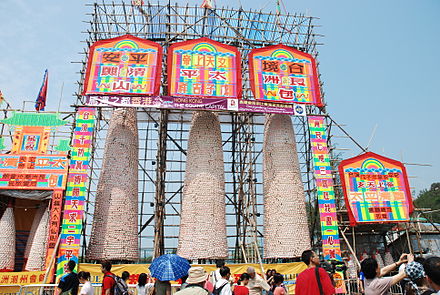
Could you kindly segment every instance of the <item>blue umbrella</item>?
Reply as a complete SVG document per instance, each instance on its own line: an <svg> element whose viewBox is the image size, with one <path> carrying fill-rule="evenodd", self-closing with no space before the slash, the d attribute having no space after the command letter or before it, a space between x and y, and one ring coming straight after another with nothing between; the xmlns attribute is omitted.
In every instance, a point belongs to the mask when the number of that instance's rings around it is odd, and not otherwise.
<svg viewBox="0 0 440 295"><path fill-rule="evenodd" d="M152 277L156 278L161 281L169 281L176 280L188 274L188 271L191 266L187 260L175 254L166 254L161 256L154 259L149 267Z"/></svg>

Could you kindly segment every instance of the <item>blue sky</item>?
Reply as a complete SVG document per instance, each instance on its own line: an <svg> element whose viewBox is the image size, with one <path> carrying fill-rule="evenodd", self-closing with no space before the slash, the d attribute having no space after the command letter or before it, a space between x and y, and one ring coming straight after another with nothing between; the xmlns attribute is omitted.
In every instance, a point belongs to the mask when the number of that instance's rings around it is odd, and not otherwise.
<svg viewBox="0 0 440 295"><path fill-rule="evenodd" d="M431 164L433 167L407 166L411 185L417 191L429 187L432 182L440 181L440 158L436 151L440 143L438 134L440 101L436 87L440 80L439 67L440 23L438 16L440 9L440 0L409 1L405 0L365 1L284 0L284 5L289 13L299 12L318 17L316 32L325 35L320 41L325 44L319 48L320 70L324 84L325 97L330 115L348 131L361 145L366 146L376 126L376 132L369 147L371 151L408 163ZM74 101L73 94L77 89L76 83L82 65L70 63L82 59L78 52L83 51L85 35L80 32L87 30L85 1L33 0L1 0L0 5L0 16L2 20L0 27L0 89L13 107L21 109L24 100L35 100L45 69L49 69L48 110L52 111L57 109L63 83L61 110L66 110ZM216 0L218 6L238 7L240 2L244 8L275 10L275 1L251 0L222 1ZM361 152L345 139L336 139L338 148L351 148L343 156L350 157ZM33 109L33 104L27 104L26 109ZM191 4L203 2L191 0Z"/></svg>

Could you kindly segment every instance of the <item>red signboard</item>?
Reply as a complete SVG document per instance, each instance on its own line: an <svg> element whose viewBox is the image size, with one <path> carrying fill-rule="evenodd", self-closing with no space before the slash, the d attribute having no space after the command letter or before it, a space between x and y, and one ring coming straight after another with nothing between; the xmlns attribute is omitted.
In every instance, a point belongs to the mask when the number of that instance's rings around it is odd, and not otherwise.
<svg viewBox="0 0 440 295"><path fill-rule="evenodd" d="M317 70L315 60L311 55L281 44L260 48L254 49L250 52L249 57L250 85L255 99L265 101L273 101L283 103L313 104L318 106L322 106Z"/></svg>
<svg viewBox="0 0 440 295"><path fill-rule="evenodd" d="M241 64L241 59L240 54L237 48L217 42L207 38L201 38L172 44L168 51L168 91L170 96L183 96L206 97L229 98L241 98L242 93Z"/></svg>
<svg viewBox="0 0 440 295"><path fill-rule="evenodd" d="M116 38L108 39L95 42L90 49L84 87L83 95L127 95L131 96L142 95L158 95L160 90L160 86L162 59L162 47L158 44L154 42L129 35L125 35Z"/></svg>
<svg viewBox="0 0 440 295"><path fill-rule="evenodd" d="M413 211L413 206L406 170L403 163L369 152L359 156L342 161L339 166L339 171L351 225L366 223L387 223L404 222L410 220L410 215Z"/></svg>

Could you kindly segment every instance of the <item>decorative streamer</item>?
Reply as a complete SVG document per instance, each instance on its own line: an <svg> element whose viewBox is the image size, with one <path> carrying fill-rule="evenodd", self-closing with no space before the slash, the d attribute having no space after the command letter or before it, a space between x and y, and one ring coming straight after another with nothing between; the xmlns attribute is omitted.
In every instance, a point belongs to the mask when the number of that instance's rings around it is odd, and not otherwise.
<svg viewBox="0 0 440 295"><path fill-rule="evenodd" d="M60 246L58 254L57 267L57 276L62 275L64 264L71 259L78 262L82 224L84 213L84 207L86 192L88 181L88 173L92 149L92 140L95 124L95 108L90 108L82 107L77 109L74 132L72 142L72 148L70 162L70 168L68 176L68 181L66 190Z"/></svg>
<svg viewBox="0 0 440 295"><path fill-rule="evenodd" d="M337 221L333 179L331 171L329 150L327 144L327 134L326 125L322 116L310 116L308 118L314 167L315 167L314 174L316 181L320 219L323 251L324 255L324 259L329 260L333 259L342 261L338 225Z"/></svg>

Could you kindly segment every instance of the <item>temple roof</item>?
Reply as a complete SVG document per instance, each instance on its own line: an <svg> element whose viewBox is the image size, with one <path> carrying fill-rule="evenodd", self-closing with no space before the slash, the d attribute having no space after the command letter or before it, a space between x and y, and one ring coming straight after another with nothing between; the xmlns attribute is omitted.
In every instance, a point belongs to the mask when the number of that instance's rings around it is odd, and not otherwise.
<svg viewBox="0 0 440 295"><path fill-rule="evenodd" d="M63 120L59 118L59 113L32 113L14 112L12 117L7 118L0 121L2 123L10 125L19 126L42 126L46 127L61 126L67 124L68 122Z"/></svg>

